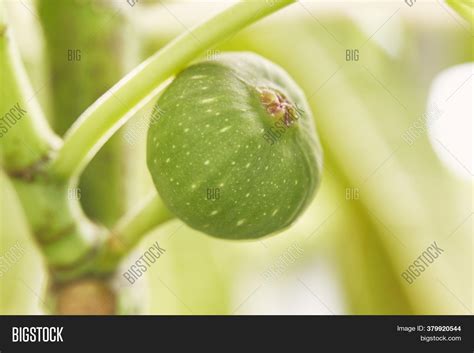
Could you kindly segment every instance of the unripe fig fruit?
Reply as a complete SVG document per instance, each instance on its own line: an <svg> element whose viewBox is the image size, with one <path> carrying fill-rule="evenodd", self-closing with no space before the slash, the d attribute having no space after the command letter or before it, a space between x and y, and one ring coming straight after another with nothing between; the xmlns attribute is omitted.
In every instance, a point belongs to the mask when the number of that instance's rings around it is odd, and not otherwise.
<svg viewBox="0 0 474 353"><path fill-rule="evenodd" d="M229 239L241 239L258 238L281 230L290 225L311 202L321 178L322 153L308 105L302 91L283 69L263 58L251 53L227 53L214 60L205 61L192 65L180 73L159 98L154 110L160 112L158 118L152 120L148 133L147 150L147 163L155 185L164 202L174 214L191 227L213 236Z"/></svg>

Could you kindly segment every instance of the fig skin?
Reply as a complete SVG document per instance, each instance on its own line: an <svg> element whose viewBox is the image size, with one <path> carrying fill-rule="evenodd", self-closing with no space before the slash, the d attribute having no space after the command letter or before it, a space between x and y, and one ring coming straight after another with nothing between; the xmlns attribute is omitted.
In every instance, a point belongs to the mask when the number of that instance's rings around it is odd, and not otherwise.
<svg viewBox="0 0 474 353"><path fill-rule="evenodd" d="M150 124L147 145L147 163L155 186L167 207L179 218L193 228L216 237L228 239L254 239L280 231L292 224L312 200L321 178L322 153L309 107L302 91L283 69L258 55L250 53L225 53L216 60L204 61L193 65L181 72L162 94L154 109L161 112Z"/></svg>

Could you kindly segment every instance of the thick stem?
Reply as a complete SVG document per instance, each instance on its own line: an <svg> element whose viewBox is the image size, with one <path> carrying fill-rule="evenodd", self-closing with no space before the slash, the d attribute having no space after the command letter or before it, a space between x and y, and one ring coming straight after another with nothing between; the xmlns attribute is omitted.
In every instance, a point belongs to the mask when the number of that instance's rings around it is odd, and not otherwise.
<svg viewBox="0 0 474 353"><path fill-rule="evenodd" d="M32 232L40 244L48 265L52 268L64 268L72 266L95 247L98 242L97 236L102 230L90 222L82 213L78 201L69 197L68 181L57 183L48 181L41 172L52 151L60 145L61 141L51 130L36 99L12 36L5 21L4 3L0 3L0 115L0 165L10 176Z"/></svg>
<svg viewBox="0 0 474 353"><path fill-rule="evenodd" d="M138 105L143 103L158 86L181 69L198 55L206 49L248 25L295 1L293 0L283 0L270 3L264 0L242 2L235 5L202 24L182 35L140 65L120 81L86 110L66 135L63 146L50 166L50 171L55 177L65 179L78 174L107 140L131 115Z"/></svg>
<svg viewBox="0 0 474 353"><path fill-rule="evenodd" d="M35 168L39 167L38 163L47 158L50 151L59 146L60 141L50 129L35 97L35 93L32 89L10 32L4 20L4 4L0 4L0 75L1 79L0 92L0 165L11 175L28 178Z"/></svg>
<svg viewBox="0 0 474 353"><path fill-rule="evenodd" d="M112 231L108 240L104 245L99 255L95 266L99 272L108 271L115 268L118 263L148 232L169 220L175 217L166 207L157 193L149 197L135 209L123 217Z"/></svg>
<svg viewBox="0 0 474 353"><path fill-rule="evenodd" d="M122 16L114 16L116 10L108 0L89 1L63 0L59 2L40 0L37 4L38 14L41 20L46 45L47 71L51 81L50 86L52 99L52 125L59 134L64 134L80 114L125 73L123 60L110 60L111 56L122 58L125 52L126 27ZM130 168L131 159L122 134L120 131L105 145L83 173L78 186L81 193L81 204L86 214L92 218L107 226L111 225L127 210L126 201L130 185L125 178ZM71 58L68 53L72 51L81 55ZM64 33L68 33L68 40L64 41Z"/></svg>

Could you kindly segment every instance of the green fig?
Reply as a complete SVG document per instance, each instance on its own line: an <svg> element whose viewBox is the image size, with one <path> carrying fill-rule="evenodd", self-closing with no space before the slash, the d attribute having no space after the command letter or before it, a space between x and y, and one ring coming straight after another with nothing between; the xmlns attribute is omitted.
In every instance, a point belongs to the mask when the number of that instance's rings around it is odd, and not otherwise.
<svg viewBox="0 0 474 353"><path fill-rule="evenodd" d="M283 69L258 55L250 53L226 53L213 60L200 62L183 70L166 89L158 100L155 110L160 112L159 117L151 122L148 133L147 150L147 164L156 188L167 207L179 218L193 228L216 237L230 239L248 239L257 238L280 231L292 224L312 200L321 178L322 153L309 107L302 91Z"/></svg>

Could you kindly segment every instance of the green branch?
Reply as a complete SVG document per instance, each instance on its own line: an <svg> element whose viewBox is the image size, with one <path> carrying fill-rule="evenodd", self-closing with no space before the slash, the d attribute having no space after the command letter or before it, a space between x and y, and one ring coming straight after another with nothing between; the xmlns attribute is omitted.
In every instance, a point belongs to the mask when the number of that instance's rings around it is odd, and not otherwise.
<svg viewBox="0 0 474 353"><path fill-rule="evenodd" d="M39 0L36 2L38 15L41 20L46 49L46 71L48 76L62 78L51 80L50 87L52 99L50 120L58 134L64 134L79 115L103 93L125 74L122 60L109 60L113 57L122 57L126 51L129 38L124 25L125 19L121 16L113 16L116 10L109 1L91 1L81 2L73 0L54 1L48 0ZM135 185L126 181L126 175L133 166L129 163L139 163L126 148L126 142L122 133L117 133L100 151L81 176L78 186L82 191L81 203L87 215L107 226L113 224L127 209L127 195ZM82 51L80 61L72 62L65 57L71 48ZM68 40L64 41L64 33L68 33ZM97 4L100 4L101 10L97 11ZM91 78L90 72L97 73Z"/></svg>
<svg viewBox="0 0 474 353"><path fill-rule="evenodd" d="M59 146L60 141L50 128L37 101L18 52L5 19L3 4L0 4L0 75L1 79L0 92L0 165L11 174L21 177L28 177L38 162L45 159L51 150Z"/></svg>
<svg viewBox="0 0 474 353"><path fill-rule="evenodd" d="M65 136L64 144L50 166L50 174L57 178L65 179L77 176L107 140L136 110L138 105L142 105L154 97L157 92L157 88L166 80L178 72L203 51L250 24L294 2L294 0L285 0L269 2L264 0L256 0L247 2L240 2L179 37L153 56L145 61L108 91L83 113Z"/></svg>
<svg viewBox="0 0 474 353"><path fill-rule="evenodd" d="M99 272L113 270L120 260L132 250L146 234L158 226L175 217L165 206L158 194L155 194L147 199L135 209L131 211L120 220L114 228L111 233L108 240L104 245L95 263L95 267Z"/></svg>

